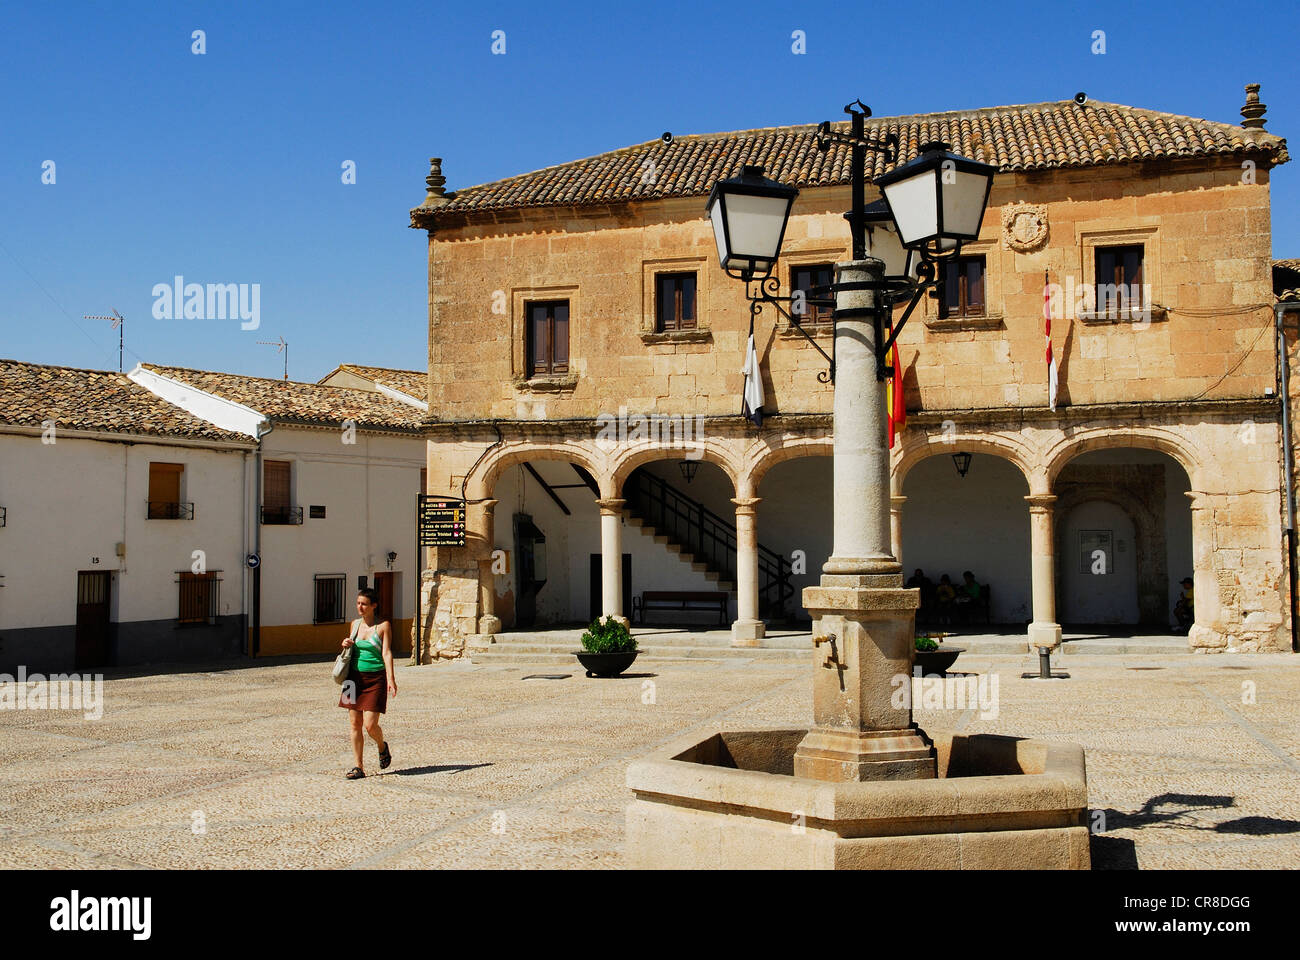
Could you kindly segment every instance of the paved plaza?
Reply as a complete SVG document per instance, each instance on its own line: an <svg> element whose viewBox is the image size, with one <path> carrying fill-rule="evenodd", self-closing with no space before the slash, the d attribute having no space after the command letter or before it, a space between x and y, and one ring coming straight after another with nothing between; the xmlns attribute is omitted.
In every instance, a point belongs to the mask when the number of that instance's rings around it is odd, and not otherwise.
<svg viewBox="0 0 1300 960"><path fill-rule="evenodd" d="M399 691L384 722L394 766L380 774L373 743L367 742L365 781L348 782L347 720L325 662L273 663L194 672L111 674L105 679L103 718L91 721L72 711L6 710L0 713L0 868L434 868L621 868L628 761L688 732L808 725L811 708L810 663L756 659L700 660L643 657L623 679L587 679L574 661L455 663L398 667ZM1022 680L1037 663L1028 655L965 653L955 669L997 680L996 717L976 703L950 709L922 704L916 714L921 726L1066 740L1086 746L1095 868L1293 868L1300 860L1300 660L1290 655L1082 654L1061 658L1070 680ZM536 674L572 674L564 679L523 679Z"/></svg>

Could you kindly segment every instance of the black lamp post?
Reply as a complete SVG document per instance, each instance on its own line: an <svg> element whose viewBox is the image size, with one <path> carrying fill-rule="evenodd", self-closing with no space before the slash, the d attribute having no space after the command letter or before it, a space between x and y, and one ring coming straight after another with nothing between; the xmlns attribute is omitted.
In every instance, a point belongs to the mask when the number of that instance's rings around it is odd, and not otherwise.
<svg viewBox="0 0 1300 960"><path fill-rule="evenodd" d="M865 200L865 151L883 153L891 164L897 159L899 143L896 133L875 140L866 136L865 121L872 111L858 100L843 108L852 120L847 134L832 130L828 120L818 127L818 147L825 153L832 143L848 143L851 148L852 209L844 215L850 224L853 261L871 257L886 262L884 279L861 282L851 289L873 289L879 293L876 317L877 379L883 381L893 374L886 361L897 336L926 290L935 285L936 261L958 255L962 243L977 238L996 168L949 152L946 143L922 144L920 155L877 179L884 199L868 206ZM817 375L822 382L834 381L835 360L803 329L799 317L784 307L793 299L779 296L780 279L772 275L797 189L765 178L761 167L746 166L740 176L716 182L705 209L714 229L721 266L731 276L746 282L752 318L770 303L827 359L830 369ZM833 285L810 290L803 303L834 306L834 293L851 287ZM911 297L905 312L884 337L885 319L895 302Z"/></svg>
<svg viewBox="0 0 1300 960"><path fill-rule="evenodd" d="M952 455L953 460L960 477L964 479L970 467L972 456L970 453L963 452Z"/></svg>

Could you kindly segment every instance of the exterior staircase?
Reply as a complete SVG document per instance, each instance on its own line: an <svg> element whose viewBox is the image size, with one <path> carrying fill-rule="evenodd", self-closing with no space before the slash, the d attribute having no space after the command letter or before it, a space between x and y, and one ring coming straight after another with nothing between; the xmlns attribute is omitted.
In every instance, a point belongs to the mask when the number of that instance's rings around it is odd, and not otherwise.
<svg viewBox="0 0 1300 960"><path fill-rule="evenodd" d="M629 672L636 673L642 664L754 661L773 664L812 663L811 634L782 631L764 638L761 648L734 648L728 631L695 632L672 628L633 627L638 642L639 656ZM566 668L565 672L582 671L573 653L580 649L581 629L555 629L494 635L491 643L482 642L488 638L476 638L465 651L474 664L559 666Z"/></svg>
<svg viewBox="0 0 1300 960"><path fill-rule="evenodd" d="M624 485L626 524L651 531L656 543L661 544L724 591L736 591L736 529L734 525L659 477L644 470L635 470ZM759 543L758 547L759 563L759 616L766 620L780 621L789 616L788 601L796 593L791 582L791 564L785 557Z"/></svg>

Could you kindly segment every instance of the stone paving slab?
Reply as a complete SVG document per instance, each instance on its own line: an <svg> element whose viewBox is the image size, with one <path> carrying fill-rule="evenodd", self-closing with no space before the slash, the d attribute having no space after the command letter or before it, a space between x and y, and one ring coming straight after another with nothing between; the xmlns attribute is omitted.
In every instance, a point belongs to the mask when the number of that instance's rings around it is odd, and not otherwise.
<svg viewBox="0 0 1300 960"><path fill-rule="evenodd" d="M807 725L811 707L810 665L735 661L634 665L633 675L615 680L588 680L574 664L441 664L397 669L400 691L383 723L393 747L395 765L380 776L374 743L366 742L367 779L350 783L341 776L351 764L346 718L326 663L282 663L239 669L110 677L104 683L104 718L90 721L67 711L0 711L0 868L158 868L447 867L608 869L621 867L627 764L686 733ZM1294 867L1300 864L1300 657L1270 655L1071 656L1068 681L1023 680L1019 672L1036 670L1035 657L963 654L961 671L998 675L998 715L981 717L979 709L916 709L924 728L1012 734L1081 743L1087 751L1090 806L1106 827L1093 838L1096 868ZM527 673L566 673L565 680L523 680ZM202 813L204 832L195 833L195 812Z"/></svg>

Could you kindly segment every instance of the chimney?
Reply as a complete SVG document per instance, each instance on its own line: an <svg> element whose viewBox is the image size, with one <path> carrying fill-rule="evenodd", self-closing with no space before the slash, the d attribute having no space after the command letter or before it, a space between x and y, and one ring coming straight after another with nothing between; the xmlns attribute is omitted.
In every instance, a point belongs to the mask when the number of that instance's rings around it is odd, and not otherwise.
<svg viewBox="0 0 1300 960"><path fill-rule="evenodd" d="M1266 123L1264 116L1267 106L1259 101L1260 83L1250 83L1245 86L1247 96L1245 105L1240 110L1243 120L1241 126L1250 129L1263 130Z"/></svg>

